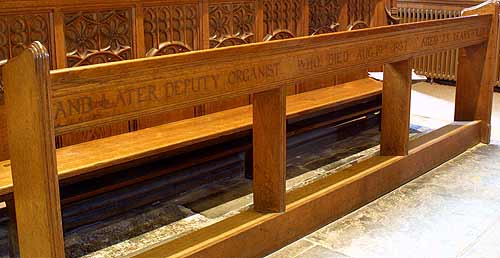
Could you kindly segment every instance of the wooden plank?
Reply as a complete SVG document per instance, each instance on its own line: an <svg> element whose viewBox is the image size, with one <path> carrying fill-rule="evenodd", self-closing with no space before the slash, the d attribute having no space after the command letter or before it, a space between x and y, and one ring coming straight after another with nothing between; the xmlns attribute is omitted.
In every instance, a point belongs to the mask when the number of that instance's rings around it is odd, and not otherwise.
<svg viewBox="0 0 500 258"><path fill-rule="evenodd" d="M283 212L285 209L285 192L286 168L286 87L255 94L253 100L253 178L254 210L261 212Z"/></svg>
<svg viewBox="0 0 500 258"><path fill-rule="evenodd" d="M246 106L235 109L186 120L125 134L105 138L86 143L61 148L56 151L57 155L59 179L66 179L110 166L155 155L219 137L252 129L252 106ZM334 86L287 97L287 119L295 118L317 112L323 109L329 109L339 107L353 101L357 101L381 94L382 86L380 82L370 79L363 80ZM0 196L12 193L12 183L10 165L10 161L2 161L0 165ZM190 128L192 133L186 133L185 128Z"/></svg>
<svg viewBox="0 0 500 258"><path fill-rule="evenodd" d="M11 159L15 206L16 210L20 253L22 257L46 257L61 258L65 257L59 194L59 187L57 175L53 120L50 108L50 86L48 81L49 71L48 51L39 43L34 43L29 51L25 51L18 57L7 63L4 68L4 77L5 85L9 89L6 93L6 104L9 109L7 116L9 151Z"/></svg>
<svg viewBox="0 0 500 258"><path fill-rule="evenodd" d="M57 9L53 13L54 26L53 24L54 30L54 41L58 43L55 46L55 53L56 59L55 68L66 68L67 66L66 46L65 42L64 21L64 14L61 10Z"/></svg>
<svg viewBox="0 0 500 258"><path fill-rule="evenodd" d="M490 143L491 127L491 120L493 93L497 79L499 43L499 20L498 13L500 8L498 2L488 1L479 6L464 10L463 15L473 15L496 14L498 15L493 15L492 25L489 32L489 40L483 44L471 46L459 49L456 95L455 106L455 121L479 120L483 120L482 137L482 143Z"/></svg>
<svg viewBox="0 0 500 258"><path fill-rule="evenodd" d="M219 49L140 60L134 60L61 70L51 72L54 90L54 102L56 133L122 120L134 119L144 114L156 113L179 108L192 106L232 97L264 91L285 85L294 85L298 81L335 71L373 66L387 62L391 63L406 59L412 56L426 54L452 48L474 45L485 41L489 35L490 15L486 15L401 25L349 32L345 32ZM308 65L311 58L320 60L313 66Z"/></svg>
<svg viewBox="0 0 500 258"><path fill-rule="evenodd" d="M145 41L144 36L144 9L142 4L136 4L133 9L133 15L135 24L133 28L135 37L134 36L135 45L134 43L135 48L136 58L141 58L145 57L146 53Z"/></svg>
<svg viewBox="0 0 500 258"><path fill-rule="evenodd" d="M384 65L384 81L382 99L381 145L380 154L384 156L403 156L408 154L409 133L410 121L410 108L411 88L412 82L411 75L412 67L411 60L407 59L396 63L392 63Z"/></svg>
<svg viewBox="0 0 500 258"><path fill-rule="evenodd" d="M287 204L285 213L277 214L262 214L251 211L245 212L177 239L137 253L130 256L135 258L194 257L241 257L262 257L290 243L368 203L432 169L480 142L480 121L476 121L456 125L431 133L425 138L429 141L419 143L411 149L408 156L377 156L287 194Z"/></svg>

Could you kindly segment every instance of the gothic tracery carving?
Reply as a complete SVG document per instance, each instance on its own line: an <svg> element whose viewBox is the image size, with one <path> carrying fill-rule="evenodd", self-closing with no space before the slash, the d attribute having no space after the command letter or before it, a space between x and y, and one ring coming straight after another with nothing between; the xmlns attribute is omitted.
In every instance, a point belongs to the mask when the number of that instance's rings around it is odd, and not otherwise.
<svg viewBox="0 0 500 258"><path fill-rule="evenodd" d="M340 12L340 6L338 0L309 0L310 21L309 28L309 34L314 35L333 32L337 31L339 24L338 24Z"/></svg>
<svg viewBox="0 0 500 258"><path fill-rule="evenodd" d="M300 27L302 16L302 5L300 1L292 0L264 0L264 33L267 35L272 35L275 31L280 30L286 30L290 31L294 35L299 35Z"/></svg>
<svg viewBox="0 0 500 258"><path fill-rule="evenodd" d="M6 15L4 16L0 15L0 60L4 60L15 56L22 52L22 51L34 41L39 41L49 49L50 49L49 15L47 14L21 14L19 15Z"/></svg>
<svg viewBox="0 0 500 258"><path fill-rule="evenodd" d="M348 3L348 9L349 23L352 24L356 22L361 21L365 22L366 24L370 24L371 18L372 15L375 8L376 2L376 0L349 0Z"/></svg>
<svg viewBox="0 0 500 258"><path fill-rule="evenodd" d="M255 42L254 34L255 28L255 3L249 2L241 2L239 3L226 3L212 4L209 6L210 28L210 48L238 45Z"/></svg>
<svg viewBox="0 0 500 258"><path fill-rule="evenodd" d="M116 10L93 12L82 12L65 14L65 32L67 56L68 66L70 67L101 63L124 60L133 58L132 45L132 23L130 10L125 9L123 10Z"/></svg>
<svg viewBox="0 0 500 258"><path fill-rule="evenodd" d="M0 15L0 104L3 104L3 94L4 90L2 80L1 71L1 67L5 64L7 59L11 58L19 54L34 41L39 41L50 50L51 46L49 15L48 13L40 13L36 14L14 14Z"/></svg>
<svg viewBox="0 0 500 258"><path fill-rule="evenodd" d="M167 55L186 52L192 51L192 49L188 46L182 42L176 41L178 42L165 42L161 43L158 49L154 48L150 49L146 55L146 57L159 56Z"/></svg>
<svg viewBox="0 0 500 258"><path fill-rule="evenodd" d="M293 33L287 30L278 30L274 32L272 33L274 34L268 34L264 39L264 41L270 41L288 39L293 38L295 37Z"/></svg>
<svg viewBox="0 0 500 258"><path fill-rule="evenodd" d="M183 5L153 6L144 8L144 21L145 43L146 50L159 49L161 44L167 42L181 42L189 48L194 50L199 49L198 45L199 39L199 28L198 21L199 11L196 4L185 4Z"/></svg>

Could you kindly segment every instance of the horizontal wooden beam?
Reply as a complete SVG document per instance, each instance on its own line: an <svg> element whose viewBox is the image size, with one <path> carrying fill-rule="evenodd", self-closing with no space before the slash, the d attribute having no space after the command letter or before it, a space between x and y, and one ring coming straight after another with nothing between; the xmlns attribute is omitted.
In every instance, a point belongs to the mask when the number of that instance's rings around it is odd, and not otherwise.
<svg viewBox="0 0 500 258"><path fill-rule="evenodd" d="M452 124L422 136L410 142L409 156L377 156L299 189L288 193L287 200L286 212L279 214L263 214L252 211L247 211L205 228L172 241L138 253L131 256L136 258L193 257L262 257L363 206L456 156L480 142L481 132L481 121L474 121Z"/></svg>
<svg viewBox="0 0 500 258"><path fill-rule="evenodd" d="M337 33L209 50L155 58L128 61L52 71L51 76L53 89L53 107L57 134L84 127L92 127L98 125L137 118L143 115L203 104L225 98L260 92L297 83L301 81L319 77L329 73L396 62L415 56L428 54L444 50L479 44L487 40L490 31L491 15L482 15L416 23Z"/></svg>

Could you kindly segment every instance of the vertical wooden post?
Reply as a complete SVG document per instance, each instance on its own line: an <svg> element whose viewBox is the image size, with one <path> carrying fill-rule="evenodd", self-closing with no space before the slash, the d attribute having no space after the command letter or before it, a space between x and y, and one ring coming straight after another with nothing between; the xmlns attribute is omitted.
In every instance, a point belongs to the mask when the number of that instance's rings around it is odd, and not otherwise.
<svg viewBox="0 0 500 258"><path fill-rule="evenodd" d="M66 46L65 42L64 21L64 14L61 10L57 9L54 12L54 32L55 42L57 42L55 45L55 53L56 59L55 68L63 68L67 67Z"/></svg>
<svg viewBox="0 0 500 258"><path fill-rule="evenodd" d="M255 26L255 30L256 42L262 42L265 36L264 27L264 5L263 0L257 0L256 3L256 7Z"/></svg>
<svg viewBox="0 0 500 258"><path fill-rule="evenodd" d="M286 157L286 87L275 89L260 93L254 95L253 104L253 179L254 204L254 210L261 212L283 212L285 209L285 199Z"/></svg>
<svg viewBox="0 0 500 258"><path fill-rule="evenodd" d="M386 10L386 1L384 0L377 0L375 4L375 7L370 15L370 27L376 27L388 25Z"/></svg>
<svg viewBox="0 0 500 258"><path fill-rule="evenodd" d="M399 62L384 65L384 78L382 98L382 111L381 134L381 141L380 154L384 156L404 156L408 154L409 135L410 113L411 85L411 60L405 60Z"/></svg>
<svg viewBox="0 0 500 258"><path fill-rule="evenodd" d="M489 143L491 134L491 121L493 94L497 76L498 59L499 15L499 2L493 1L488 1L478 6L464 10L461 15L482 15L491 14L492 20L488 41L481 44L459 49L455 106L455 121L465 121L482 120L481 139L482 143Z"/></svg>
<svg viewBox="0 0 500 258"><path fill-rule="evenodd" d="M134 35L136 35L135 39L135 56L136 58L140 58L145 57L146 53L144 35L144 9L142 3L137 3L139 4L136 4L133 10L134 15L133 15L135 23L134 30Z"/></svg>
<svg viewBox="0 0 500 258"><path fill-rule="evenodd" d="M303 0L302 3L303 7L303 11L301 27L301 36L307 36L309 35L310 17L310 5L309 7L310 1L308 0Z"/></svg>
<svg viewBox="0 0 500 258"><path fill-rule="evenodd" d="M3 72L5 84L9 90L6 93L6 104L9 111L7 117L9 147L10 151L14 195L20 253L21 257L42 257L61 258L65 257L60 204L54 138L54 130L50 103L49 54L40 42L34 42L31 47L5 65Z"/></svg>
<svg viewBox="0 0 500 258"><path fill-rule="evenodd" d="M209 49L210 47L210 32L209 1L207 0L201 0L200 3L200 10L201 14L200 17L201 21L200 19L201 30L200 28L201 34L200 32L201 38L201 45L200 49Z"/></svg>

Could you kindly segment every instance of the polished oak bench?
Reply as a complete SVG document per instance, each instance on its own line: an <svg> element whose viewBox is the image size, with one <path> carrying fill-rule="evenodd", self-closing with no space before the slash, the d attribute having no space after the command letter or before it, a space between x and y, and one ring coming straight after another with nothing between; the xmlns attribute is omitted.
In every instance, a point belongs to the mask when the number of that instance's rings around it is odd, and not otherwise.
<svg viewBox="0 0 500 258"><path fill-rule="evenodd" d="M60 148L56 150L59 180L69 180L97 172L103 169L167 153L204 142L250 130L252 126L252 106L245 106L227 110L141 130ZM333 109L361 101L368 100L381 95L382 89L382 83L369 78L364 79L333 86L310 91L296 95L287 96L287 102L286 115L287 119L299 119L304 116L316 114L321 111ZM10 164L10 160L0 162L0 200L8 199L13 190ZM360 114L380 111L380 105L367 109L359 110ZM348 114L346 117L337 118L342 120L357 116L357 114Z"/></svg>
<svg viewBox="0 0 500 258"><path fill-rule="evenodd" d="M48 53L38 42L6 64L3 73L7 90L5 100L8 107L9 146L20 251L22 257L65 257L59 191L59 178L62 171L78 175L138 159L241 130L252 128L253 166L253 208L203 229L137 253L135 257L251 257L262 256L373 200L446 161L480 142L488 143L490 138L492 94L498 60L498 35L499 3L490 0L459 18L400 25L254 44L154 58L48 72ZM351 69L362 69L384 64L380 155L289 193L285 192L287 118L311 112L313 106L322 107L317 95L297 99L309 108L287 106L286 87L301 81L313 80ZM460 48L456 101L455 123L415 140L409 140L411 77L411 63L414 57L451 49ZM54 146L54 135L202 104L253 93L253 101L249 117L242 116L230 121L217 120L225 113L215 113L212 118L202 117L144 130L123 136L100 140L102 148L89 143L73 146L71 161L65 162ZM338 98L326 106L353 98L352 94L340 95L340 89L330 88L329 98ZM189 127L174 127L183 123L194 123Z"/></svg>

